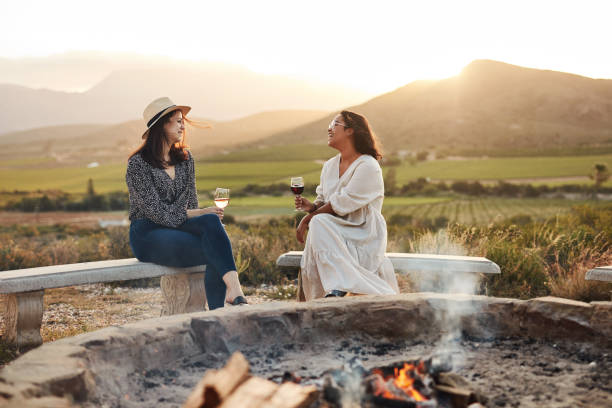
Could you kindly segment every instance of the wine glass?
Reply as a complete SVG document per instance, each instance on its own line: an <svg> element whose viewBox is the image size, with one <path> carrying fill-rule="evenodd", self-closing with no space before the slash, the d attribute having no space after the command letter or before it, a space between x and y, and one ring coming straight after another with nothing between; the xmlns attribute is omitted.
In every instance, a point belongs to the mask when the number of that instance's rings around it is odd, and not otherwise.
<svg viewBox="0 0 612 408"><path fill-rule="evenodd" d="M229 194L230 190L226 188L221 188L217 187L214 194L214 199L215 205L219 208L225 208L229 203ZM222 222L221 225L225 226Z"/></svg>
<svg viewBox="0 0 612 408"><path fill-rule="evenodd" d="M303 177L293 177L291 178L290 187L292 192L298 197L301 195L304 189L304 184ZM301 207L297 207L294 211L301 211L302 209Z"/></svg>
<svg viewBox="0 0 612 408"><path fill-rule="evenodd" d="M221 188L217 187L214 194L214 199L215 205L219 208L225 208L229 203L229 194L230 190L226 188Z"/></svg>

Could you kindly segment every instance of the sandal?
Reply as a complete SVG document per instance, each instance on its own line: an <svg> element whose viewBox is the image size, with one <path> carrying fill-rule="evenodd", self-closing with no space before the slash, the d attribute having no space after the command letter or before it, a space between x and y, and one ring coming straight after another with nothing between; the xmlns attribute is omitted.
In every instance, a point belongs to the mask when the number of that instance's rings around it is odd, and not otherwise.
<svg viewBox="0 0 612 408"><path fill-rule="evenodd" d="M348 292L337 290L332 290L326 294L325 297L325 298L332 297L344 297L347 293Z"/></svg>
<svg viewBox="0 0 612 408"><path fill-rule="evenodd" d="M246 305L248 305L248 303L245 297L238 295L240 296L235 297L231 302L229 301L227 301L225 302L233 306Z"/></svg>

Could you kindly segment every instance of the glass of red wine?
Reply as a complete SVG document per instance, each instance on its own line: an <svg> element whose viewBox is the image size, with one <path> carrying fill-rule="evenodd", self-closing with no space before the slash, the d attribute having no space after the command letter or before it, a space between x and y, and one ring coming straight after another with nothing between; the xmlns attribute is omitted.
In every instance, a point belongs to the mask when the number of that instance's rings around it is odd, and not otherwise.
<svg viewBox="0 0 612 408"><path fill-rule="evenodd" d="M304 184L303 177L293 177L291 178L290 187L292 192L298 197L303 193L304 188ZM301 207L297 207L295 211L302 211Z"/></svg>

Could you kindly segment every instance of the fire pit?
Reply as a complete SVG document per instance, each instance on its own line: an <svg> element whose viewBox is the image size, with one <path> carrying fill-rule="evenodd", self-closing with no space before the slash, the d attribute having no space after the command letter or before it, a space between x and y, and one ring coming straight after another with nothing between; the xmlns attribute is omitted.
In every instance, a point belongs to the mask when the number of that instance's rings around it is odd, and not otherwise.
<svg viewBox="0 0 612 408"><path fill-rule="evenodd" d="M319 384L325 373L340 368L356 357L367 370L377 367L387 367L433 355L451 356L452 372L468 380L475 391L487 397L487 406L540 407L609 406L612 399L612 302L585 303L552 298L543 298L526 301L466 295L418 293L394 296L327 299L304 303L275 303L154 319L119 327L113 327L48 344L26 354L0 372L0 401L33 405L39 397L69 397L85 407L130 407L145 406L168 407L181 405L208 369L222 367L233 351L241 351L249 361L254 375L280 382L287 371L300 377L304 384Z"/></svg>

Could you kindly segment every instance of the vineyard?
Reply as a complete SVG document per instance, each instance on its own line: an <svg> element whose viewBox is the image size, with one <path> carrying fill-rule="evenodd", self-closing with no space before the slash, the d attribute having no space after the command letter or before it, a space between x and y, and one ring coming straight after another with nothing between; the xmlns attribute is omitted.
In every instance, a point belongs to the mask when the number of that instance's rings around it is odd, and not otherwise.
<svg viewBox="0 0 612 408"><path fill-rule="evenodd" d="M385 204L384 211L388 219L396 215L410 216L414 220L429 220L433 221L437 219L442 223L459 223L465 225L484 225L504 221L517 216L528 216L533 220L541 220L568 212L572 206L586 203L583 201L579 201L563 199L524 199L488 198L466 199L453 200L403 205L393 205L393 201Z"/></svg>
<svg viewBox="0 0 612 408"><path fill-rule="evenodd" d="M593 183L587 178L595 162L611 166L612 154L591 156L494 158L449 159L433 160L415 163L405 161L394 167L383 165L383 170L386 175L391 168L396 172L396 182L400 185L422 178L450 182L458 180L478 180L482 182L490 182L498 180L509 180L552 185L567 183ZM235 189L251 184L266 185L274 183L288 183L291 176L303 176L307 185L318 184L322 164L324 160L334 155L334 151L326 146L299 146L293 146L246 150L213 157L198 162L196 168L197 189L203 191L210 191L220 186ZM25 161L8 161L0 163L0 191L14 191L59 190L69 193L84 193L89 179L93 180L97 193L118 191L126 191L125 179L126 161L115 163L101 163L93 167L87 167L84 163L61 164L48 159L33 158ZM606 182L602 186L612 186L611 180Z"/></svg>

